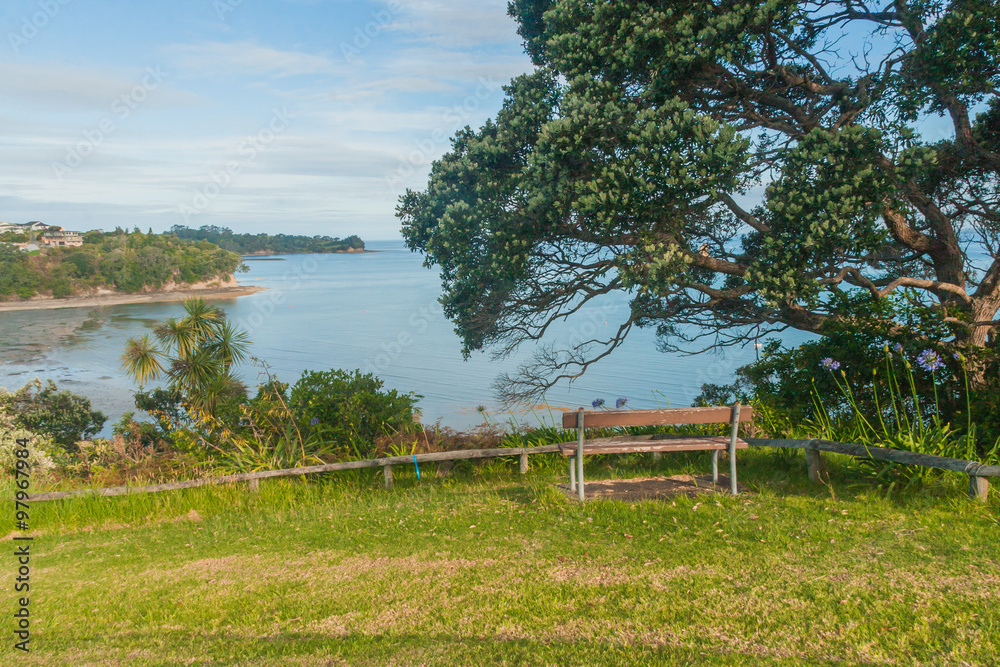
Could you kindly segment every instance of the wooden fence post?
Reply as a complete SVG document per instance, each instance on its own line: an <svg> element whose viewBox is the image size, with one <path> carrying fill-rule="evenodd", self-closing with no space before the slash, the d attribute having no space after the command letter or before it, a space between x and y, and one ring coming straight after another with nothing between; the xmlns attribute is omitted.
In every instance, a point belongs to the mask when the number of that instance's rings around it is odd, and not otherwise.
<svg viewBox="0 0 1000 667"><path fill-rule="evenodd" d="M528 457L527 453L523 452L519 456L520 462L519 470L521 474L526 474L528 471Z"/></svg>
<svg viewBox="0 0 1000 667"><path fill-rule="evenodd" d="M970 495L974 498L984 503L988 499L989 483L987 477L979 477L974 475L970 475Z"/></svg>
<svg viewBox="0 0 1000 667"><path fill-rule="evenodd" d="M393 479L392 466L387 464L383 466L383 470L386 489L391 489L393 484Z"/></svg>
<svg viewBox="0 0 1000 667"><path fill-rule="evenodd" d="M255 493L259 491L259 479L249 479L248 482L248 490Z"/></svg>
<svg viewBox="0 0 1000 667"><path fill-rule="evenodd" d="M826 473L824 462L820 451L816 449L808 448L805 450L808 475L810 482L815 483L821 483Z"/></svg>

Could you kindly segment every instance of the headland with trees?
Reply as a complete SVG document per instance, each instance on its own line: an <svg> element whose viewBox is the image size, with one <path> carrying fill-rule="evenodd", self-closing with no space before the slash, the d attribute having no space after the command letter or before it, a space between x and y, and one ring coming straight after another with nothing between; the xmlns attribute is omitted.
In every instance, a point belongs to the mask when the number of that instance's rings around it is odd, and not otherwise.
<svg viewBox="0 0 1000 667"><path fill-rule="evenodd" d="M365 252L363 241L355 235L342 239L321 236L267 235L235 234L227 228L207 226L195 230L177 226L161 234L118 228L113 231L68 232L39 222L23 225L8 225L0 236L0 310L42 309L72 305L88 306L161 301L179 301L195 295L207 298L231 298L253 293L261 288L236 284L236 274L247 271L241 256L271 254Z"/></svg>
<svg viewBox="0 0 1000 667"><path fill-rule="evenodd" d="M328 236L309 236L280 234L274 235L264 234L234 233L229 228L214 226L203 226L195 230L182 225L174 225L169 232L175 237L186 240L207 241L227 250L244 256L315 253L365 252L365 242L355 234L342 239Z"/></svg>

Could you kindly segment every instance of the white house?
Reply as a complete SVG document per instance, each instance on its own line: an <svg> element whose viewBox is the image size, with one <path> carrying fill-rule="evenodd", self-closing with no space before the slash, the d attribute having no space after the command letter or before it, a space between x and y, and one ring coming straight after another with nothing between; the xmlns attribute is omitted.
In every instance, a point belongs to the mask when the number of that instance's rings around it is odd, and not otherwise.
<svg viewBox="0 0 1000 667"><path fill-rule="evenodd" d="M78 247L83 245L83 241L80 233L68 231L60 231L56 232L44 232L40 238L41 243L50 247L66 246L73 247Z"/></svg>

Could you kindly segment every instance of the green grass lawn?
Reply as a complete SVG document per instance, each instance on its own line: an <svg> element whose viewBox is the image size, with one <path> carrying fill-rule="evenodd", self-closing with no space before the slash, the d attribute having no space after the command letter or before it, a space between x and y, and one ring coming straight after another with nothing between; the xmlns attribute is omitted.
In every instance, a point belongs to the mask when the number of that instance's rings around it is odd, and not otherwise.
<svg viewBox="0 0 1000 667"><path fill-rule="evenodd" d="M265 481L256 495L240 485L142 496L37 503L33 506L32 653L27 658L4 646L5 664L58 665L616 665L661 664L772 665L991 665L1000 657L1000 533L995 499L984 505L964 496L965 479L956 474L932 489L886 499L869 480L833 460L830 486L808 487L803 456L753 450L740 453L742 481L754 490L737 498L720 495L634 503L597 501L579 505L553 487L565 477L562 458L536 457L528 476L517 475L516 461L457 465L446 478L424 465L422 481L399 466L393 491L381 489L381 470L332 475L325 479ZM708 470L708 453L666 456L660 463L638 456L591 463L588 478Z"/></svg>

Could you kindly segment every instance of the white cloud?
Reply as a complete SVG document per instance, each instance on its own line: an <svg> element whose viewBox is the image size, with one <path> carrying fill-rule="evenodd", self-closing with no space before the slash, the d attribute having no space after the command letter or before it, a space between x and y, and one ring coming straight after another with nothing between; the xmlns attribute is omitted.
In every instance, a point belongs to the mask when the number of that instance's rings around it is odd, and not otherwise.
<svg viewBox="0 0 1000 667"><path fill-rule="evenodd" d="M28 65L0 61L0 104L17 107L22 110L37 110L67 112L106 110L117 100L144 86L149 86L142 103L158 106L200 105L205 100L191 93L171 89L169 85L170 72L153 65L137 71L129 77L111 75L105 72L75 67L44 65Z"/></svg>
<svg viewBox="0 0 1000 667"><path fill-rule="evenodd" d="M408 33L415 39L453 47L480 47L493 44L503 44L521 40L516 31L516 22L507 16L507 0L478 0L472 3L465 0L398 0L403 9L402 18L392 29Z"/></svg>
<svg viewBox="0 0 1000 667"><path fill-rule="evenodd" d="M344 65L335 63L325 56L293 51L285 51L245 41L232 43L216 42L204 42L197 44L175 44L165 49L178 67L204 74L220 75L234 73L250 76L273 76L277 77L310 74L338 74L344 71Z"/></svg>

